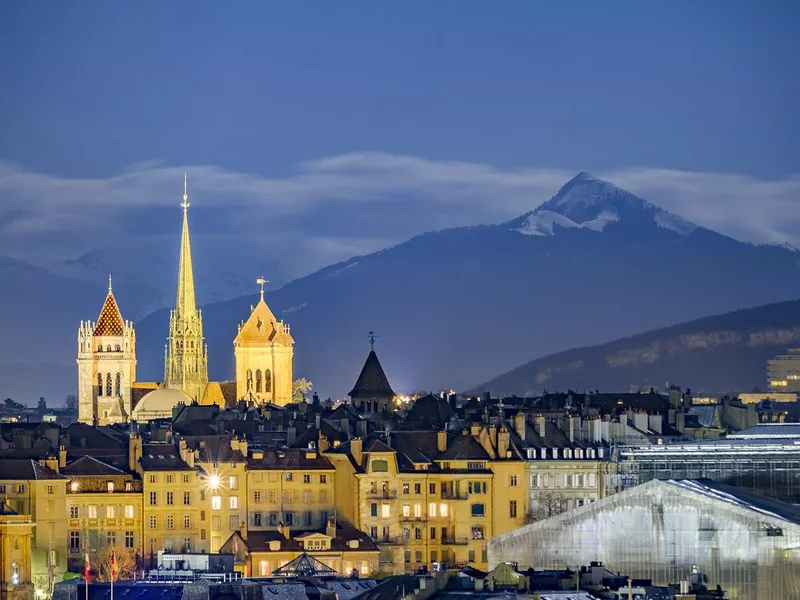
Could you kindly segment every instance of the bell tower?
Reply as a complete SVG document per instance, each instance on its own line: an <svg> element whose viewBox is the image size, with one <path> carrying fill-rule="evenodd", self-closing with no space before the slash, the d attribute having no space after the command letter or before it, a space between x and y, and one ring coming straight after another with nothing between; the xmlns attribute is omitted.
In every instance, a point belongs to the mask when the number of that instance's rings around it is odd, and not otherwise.
<svg viewBox="0 0 800 600"><path fill-rule="evenodd" d="M88 424L105 425L127 421L131 411L131 386L136 378L135 332L132 322L123 320L112 289L110 274L108 292L97 321L81 321L78 333L78 389L79 421Z"/></svg>

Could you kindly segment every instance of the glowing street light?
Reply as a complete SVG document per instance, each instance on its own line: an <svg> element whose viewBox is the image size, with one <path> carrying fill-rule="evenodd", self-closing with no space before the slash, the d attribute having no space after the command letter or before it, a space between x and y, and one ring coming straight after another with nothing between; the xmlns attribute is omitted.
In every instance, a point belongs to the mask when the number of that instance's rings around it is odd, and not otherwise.
<svg viewBox="0 0 800 600"><path fill-rule="evenodd" d="M219 475L214 474L209 477L208 482L209 487L213 490L218 490L221 483L221 479Z"/></svg>

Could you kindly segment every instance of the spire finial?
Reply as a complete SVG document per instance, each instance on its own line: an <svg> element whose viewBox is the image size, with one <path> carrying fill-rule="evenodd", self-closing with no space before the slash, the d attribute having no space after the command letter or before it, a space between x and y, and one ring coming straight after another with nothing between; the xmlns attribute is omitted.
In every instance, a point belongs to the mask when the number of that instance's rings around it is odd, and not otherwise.
<svg viewBox="0 0 800 600"><path fill-rule="evenodd" d="M368 334L368 337L370 341L371 349L372 350L374 350L375 339L377 338L377 334L372 330L370 330Z"/></svg>
<svg viewBox="0 0 800 600"><path fill-rule="evenodd" d="M263 301L264 299L264 285L268 283L270 283L262 276L256 280L256 283L260 285L260 300Z"/></svg>
<svg viewBox="0 0 800 600"><path fill-rule="evenodd" d="M109 272L108 279L108 293L111 294L112 292L112 274L113 273Z"/></svg>
<svg viewBox="0 0 800 600"><path fill-rule="evenodd" d="M183 202L181 205L185 212L186 211L190 205L188 202L187 183L187 175L185 171L184 178L184 187Z"/></svg>

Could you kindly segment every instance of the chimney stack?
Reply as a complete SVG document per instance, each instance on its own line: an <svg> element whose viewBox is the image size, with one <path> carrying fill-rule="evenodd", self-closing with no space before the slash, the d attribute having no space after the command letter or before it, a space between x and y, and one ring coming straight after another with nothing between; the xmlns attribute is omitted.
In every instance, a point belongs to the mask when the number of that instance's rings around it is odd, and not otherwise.
<svg viewBox="0 0 800 600"><path fill-rule="evenodd" d="M359 437L351 439L350 444L351 454L357 465L361 465L362 459L362 438Z"/></svg>
<svg viewBox="0 0 800 600"><path fill-rule="evenodd" d="M536 431L539 436L544 439L546 436L545 432L546 426L544 415L538 414L534 418L535 428L536 426Z"/></svg>
<svg viewBox="0 0 800 600"><path fill-rule="evenodd" d="M246 523L243 521L241 521L240 526L240 535L242 539L246 541L247 539L247 535L248 533Z"/></svg>
<svg viewBox="0 0 800 600"><path fill-rule="evenodd" d="M66 467L67 455L66 447L63 445L59 445L59 468L62 469Z"/></svg>
<svg viewBox="0 0 800 600"><path fill-rule="evenodd" d="M514 427L516 432L520 438L524 441L526 437L526 415L521 411L515 415L514 420Z"/></svg>
<svg viewBox="0 0 800 600"><path fill-rule="evenodd" d="M444 429L437 432L437 448L438 452L442 453L447 450L447 433Z"/></svg>
<svg viewBox="0 0 800 600"><path fill-rule="evenodd" d="M326 535L332 538L336 538L336 521L332 518L328 518L326 525Z"/></svg>
<svg viewBox="0 0 800 600"><path fill-rule="evenodd" d="M507 455L509 447L509 435L508 431L505 427L501 425L498 432L497 437L497 452L498 458L503 459L507 458Z"/></svg>
<svg viewBox="0 0 800 600"><path fill-rule="evenodd" d="M129 470L133 473L138 471L139 460L142 455L142 438L137 434L131 434L129 440Z"/></svg>

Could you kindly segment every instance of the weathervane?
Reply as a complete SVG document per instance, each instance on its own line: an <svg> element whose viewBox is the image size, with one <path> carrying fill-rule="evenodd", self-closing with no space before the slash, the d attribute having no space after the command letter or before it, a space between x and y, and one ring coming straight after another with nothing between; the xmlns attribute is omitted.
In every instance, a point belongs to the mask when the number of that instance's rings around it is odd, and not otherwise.
<svg viewBox="0 0 800 600"><path fill-rule="evenodd" d="M186 211L190 205L188 202L187 185L187 175L185 171L184 178L184 187L183 202L181 205L185 212Z"/></svg>
<svg viewBox="0 0 800 600"><path fill-rule="evenodd" d="M260 285L260 298L262 302L264 299L264 285L268 283L269 283L262 275L262 277L257 278L256 283Z"/></svg>
<svg viewBox="0 0 800 600"><path fill-rule="evenodd" d="M372 330L370 330L368 334L368 337L370 341L371 349L372 350L374 350L375 339L377 338L377 334Z"/></svg>
<svg viewBox="0 0 800 600"><path fill-rule="evenodd" d="M109 294L112 293L112 274L113 273L109 272L108 279L108 290Z"/></svg>

